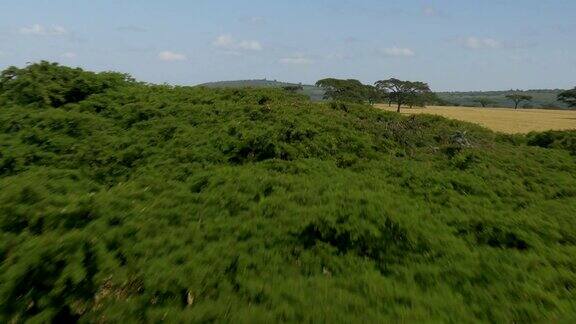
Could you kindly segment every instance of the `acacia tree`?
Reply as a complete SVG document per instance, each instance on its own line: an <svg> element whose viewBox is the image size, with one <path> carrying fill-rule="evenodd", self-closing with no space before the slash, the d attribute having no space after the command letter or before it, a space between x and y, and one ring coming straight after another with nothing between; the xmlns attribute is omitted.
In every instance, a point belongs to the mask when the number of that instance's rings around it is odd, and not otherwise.
<svg viewBox="0 0 576 324"><path fill-rule="evenodd" d="M569 107L576 107L576 86L574 89L568 90L561 93L557 96L557 99L562 102L566 103Z"/></svg>
<svg viewBox="0 0 576 324"><path fill-rule="evenodd" d="M368 102L368 103L373 104L381 102L383 102L388 99L387 98L387 94L384 92L371 85L364 85L363 84L365 97Z"/></svg>
<svg viewBox="0 0 576 324"><path fill-rule="evenodd" d="M489 105L494 104L494 101L488 98L486 98L482 97L484 98L479 98L474 100L474 102L478 103L483 107L485 108L486 107Z"/></svg>
<svg viewBox="0 0 576 324"><path fill-rule="evenodd" d="M419 82L405 81L393 78L385 80L382 80L375 82L375 86L379 91L387 92L389 96L395 100L397 104L397 112L400 112L401 106L404 104L415 101L414 98L420 95L427 94L431 92L429 85L423 82Z"/></svg>
<svg viewBox="0 0 576 324"><path fill-rule="evenodd" d="M522 101L530 101L534 98L532 96L519 94L510 94L505 97L511 100L515 103L515 109L517 109L519 105Z"/></svg>
<svg viewBox="0 0 576 324"><path fill-rule="evenodd" d="M363 85L360 81L352 79L345 80L341 79L327 78L316 82L316 86L323 88L325 91L324 99L329 99L353 102L365 102L374 103L382 100L382 94L374 87L370 85Z"/></svg>

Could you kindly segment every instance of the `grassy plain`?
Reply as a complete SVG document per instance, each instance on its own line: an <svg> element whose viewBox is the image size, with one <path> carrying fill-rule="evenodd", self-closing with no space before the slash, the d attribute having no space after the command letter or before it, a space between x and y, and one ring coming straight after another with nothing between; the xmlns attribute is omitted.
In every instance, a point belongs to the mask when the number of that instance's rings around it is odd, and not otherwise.
<svg viewBox="0 0 576 324"><path fill-rule="evenodd" d="M439 115L444 117L463 121L476 123L496 131L510 134L521 133L526 133L534 131L563 130L569 130L576 129L576 111L562 110L530 109L488 108L460 107L450 107L431 106L424 108L409 108L405 107L401 110L403 114L428 114ZM375 106L382 109L391 111L397 109L394 106L390 107L385 104Z"/></svg>
<svg viewBox="0 0 576 324"><path fill-rule="evenodd" d="M513 108L514 103L505 96L512 94L522 94L532 97L532 101L522 103L520 107L525 108L552 108L556 107L563 108L567 108L567 105L557 100L558 94L565 90L557 89L536 89L534 90L527 90L523 91L519 90L495 91L481 91L459 92L438 92L437 95L442 99L459 106L467 106L478 107L481 105L476 101L481 98L485 98L490 100L494 103L489 106L496 107L504 107Z"/></svg>

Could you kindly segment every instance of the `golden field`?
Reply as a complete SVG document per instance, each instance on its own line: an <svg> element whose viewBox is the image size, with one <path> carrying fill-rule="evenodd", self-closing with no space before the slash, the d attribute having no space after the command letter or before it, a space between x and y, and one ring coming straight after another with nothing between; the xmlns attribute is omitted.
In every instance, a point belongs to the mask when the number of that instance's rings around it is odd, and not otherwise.
<svg viewBox="0 0 576 324"><path fill-rule="evenodd" d="M402 114L430 114L439 115L447 118L476 123L489 128L495 131L512 134L517 133L527 133L533 131L560 130L576 129L576 111L535 109L525 109L493 108L461 107L429 106L425 108L414 108L402 107ZM376 104L377 108L393 111L397 111L395 106L390 107L386 104Z"/></svg>

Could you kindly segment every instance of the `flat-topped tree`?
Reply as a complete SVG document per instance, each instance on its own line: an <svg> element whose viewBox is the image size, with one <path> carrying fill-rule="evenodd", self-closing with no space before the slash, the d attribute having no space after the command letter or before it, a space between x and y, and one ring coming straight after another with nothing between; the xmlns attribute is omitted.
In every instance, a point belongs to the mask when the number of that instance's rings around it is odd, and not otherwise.
<svg viewBox="0 0 576 324"><path fill-rule="evenodd" d="M488 98L484 98L478 98L473 101L477 103L478 103L484 108L495 103L494 101Z"/></svg>
<svg viewBox="0 0 576 324"><path fill-rule="evenodd" d="M377 81L375 84L376 88L384 92L388 93L388 95L396 101L397 105L397 112L400 112L401 106L409 102L413 98L421 95L430 93L431 91L428 84L423 82L419 82L405 81L394 78L389 79Z"/></svg>
<svg viewBox="0 0 576 324"><path fill-rule="evenodd" d="M387 99L387 94L384 92L371 85L364 85L364 90L365 96L368 102L368 103L373 104L386 101Z"/></svg>
<svg viewBox="0 0 576 324"><path fill-rule="evenodd" d="M344 101L361 103L366 102L372 103L383 100L380 92L371 85L363 85L360 81L352 79L343 80L343 79L326 78L316 82L316 86L325 89L325 99L339 100Z"/></svg>
<svg viewBox="0 0 576 324"><path fill-rule="evenodd" d="M338 79L332 78L328 78L317 81L315 85L325 90L324 99L340 100L345 101L358 102L362 101L362 85L360 81L351 79L347 80Z"/></svg>
<svg viewBox="0 0 576 324"><path fill-rule="evenodd" d="M561 93L557 96L558 100L565 103L570 107L576 107L576 86L574 89L568 90Z"/></svg>
<svg viewBox="0 0 576 324"><path fill-rule="evenodd" d="M512 95L507 95L506 98L512 100L515 104L515 109L517 109L520 103L524 101L530 101L534 98L532 96L520 94L510 94Z"/></svg>

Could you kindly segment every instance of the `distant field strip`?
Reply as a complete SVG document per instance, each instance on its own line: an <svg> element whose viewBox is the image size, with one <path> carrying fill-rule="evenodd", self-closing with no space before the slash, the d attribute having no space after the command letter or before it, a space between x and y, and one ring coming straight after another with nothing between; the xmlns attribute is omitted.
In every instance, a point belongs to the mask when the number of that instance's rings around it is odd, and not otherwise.
<svg viewBox="0 0 576 324"><path fill-rule="evenodd" d="M424 108L402 108L402 114L433 114L463 121L476 123L496 131L513 134L514 133L527 133L533 131L560 130L576 129L576 111L555 110L533 109L519 109L517 110L505 108L483 108L461 107L444 107L431 106ZM387 110L394 110L397 108L380 104L375 107Z"/></svg>

